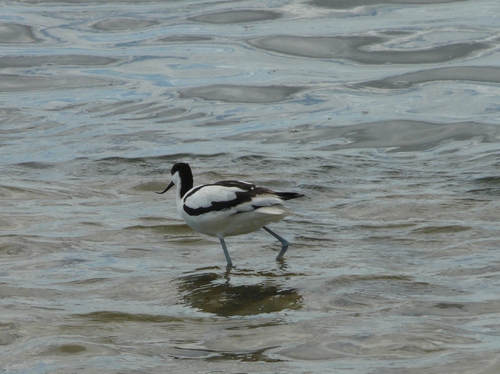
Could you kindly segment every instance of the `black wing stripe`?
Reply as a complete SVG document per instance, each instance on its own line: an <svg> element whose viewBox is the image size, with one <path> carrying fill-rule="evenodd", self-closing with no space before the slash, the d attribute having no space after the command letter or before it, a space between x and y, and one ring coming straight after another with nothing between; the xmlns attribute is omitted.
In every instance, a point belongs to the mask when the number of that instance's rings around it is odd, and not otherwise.
<svg viewBox="0 0 500 374"><path fill-rule="evenodd" d="M236 198L232 200L226 201L213 201L210 206L206 207L192 208L184 204L183 208L186 213L191 216L196 216L211 212L228 210L238 205L251 201L252 196L246 192L236 192Z"/></svg>
<svg viewBox="0 0 500 374"><path fill-rule="evenodd" d="M302 194L290 192L276 192L267 188L256 186L252 184L235 180L227 180L197 187L190 191L184 198L184 202L192 195L204 187L213 185L231 187L236 187L244 191L235 192L236 198L228 201L212 201L210 206L194 208L190 207L185 204L183 206L184 211L191 216L198 216L206 213L220 211L225 211L242 204L249 202L258 195L275 195L283 200L287 200L304 196ZM257 205L252 205L253 209L257 209L268 205L261 206ZM243 213L241 212L234 212L237 213Z"/></svg>

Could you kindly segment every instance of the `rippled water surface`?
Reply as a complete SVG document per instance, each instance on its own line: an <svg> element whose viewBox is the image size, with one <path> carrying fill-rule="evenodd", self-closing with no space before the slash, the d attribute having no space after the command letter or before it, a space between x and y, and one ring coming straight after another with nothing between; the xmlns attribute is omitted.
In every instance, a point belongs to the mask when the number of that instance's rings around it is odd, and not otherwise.
<svg viewBox="0 0 500 374"><path fill-rule="evenodd" d="M205 1L24 1L3 2L0 18L0 373L161 373L226 372L315 373L500 373L500 57L499 0ZM306 197L286 204L297 214L272 227L292 243L283 263L274 260L280 244L264 231L226 239L235 267L228 273L219 241L193 232L177 215L174 193L154 194L168 185L172 163L181 160L191 163L197 184L222 179L243 179L276 189L302 192Z"/></svg>

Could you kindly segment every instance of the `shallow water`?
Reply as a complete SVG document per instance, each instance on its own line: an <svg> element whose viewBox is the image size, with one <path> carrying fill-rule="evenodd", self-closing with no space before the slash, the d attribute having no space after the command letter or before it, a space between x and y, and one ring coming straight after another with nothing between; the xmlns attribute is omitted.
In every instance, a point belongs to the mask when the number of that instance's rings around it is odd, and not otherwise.
<svg viewBox="0 0 500 374"><path fill-rule="evenodd" d="M0 15L0 141L0 367L2 373L165 373L219 372L496 373L500 370L500 257L499 253L500 169L499 4L497 0L428 0L284 1L259 2L45 1L5 2ZM174 194L155 195L169 183L169 167L179 159L192 163L197 184L226 178L247 180L276 189L298 191L308 196L286 204L297 214L272 227L292 243L283 263L274 260L280 244L263 231L226 240L235 266L229 273L218 241L193 232L177 216Z"/></svg>

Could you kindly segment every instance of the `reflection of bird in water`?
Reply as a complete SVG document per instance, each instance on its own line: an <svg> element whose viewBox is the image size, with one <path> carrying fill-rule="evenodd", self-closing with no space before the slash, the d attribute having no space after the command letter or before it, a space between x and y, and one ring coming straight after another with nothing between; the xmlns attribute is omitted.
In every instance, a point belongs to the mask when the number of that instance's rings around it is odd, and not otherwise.
<svg viewBox="0 0 500 374"><path fill-rule="evenodd" d="M293 288L283 287L278 284L273 284L272 280L277 280L281 277L287 278L294 274L289 273L275 274L244 271L237 272L236 276L255 275L268 278L268 281L255 284L244 284L232 285L229 279L229 271L222 274L207 272L201 272L199 268L196 273L181 277L177 279L179 290L185 302L192 307L201 311L227 317L234 316L254 315L278 312L285 310L299 310L302 306L302 296ZM208 270L204 267L203 271Z"/></svg>
<svg viewBox="0 0 500 374"><path fill-rule="evenodd" d="M289 242L265 226L272 222L277 222L288 216L291 212L282 206L283 201L305 196L303 194L291 192L278 192L242 181L228 180L193 187L193 176L190 166L186 163L175 163L171 169L172 181L164 191L158 193L162 194L169 190L175 184L177 188L177 208L179 213L189 226L195 230L206 235L219 237L227 262L227 266L231 268L232 262L224 238L228 236L240 235L252 232L262 228L281 242L283 246L276 259L281 259L289 247Z"/></svg>

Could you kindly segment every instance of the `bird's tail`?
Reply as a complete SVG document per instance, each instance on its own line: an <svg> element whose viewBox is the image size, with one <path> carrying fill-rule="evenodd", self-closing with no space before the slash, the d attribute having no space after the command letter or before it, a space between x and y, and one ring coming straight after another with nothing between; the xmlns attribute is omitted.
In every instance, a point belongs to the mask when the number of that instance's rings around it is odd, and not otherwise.
<svg viewBox="0 0 500 374"><path fill-rule="evenodd" d="M299 193L291 192L276 192L275 194L283 200L288 200L297 198L306 196L304 195Z"/></svg>

